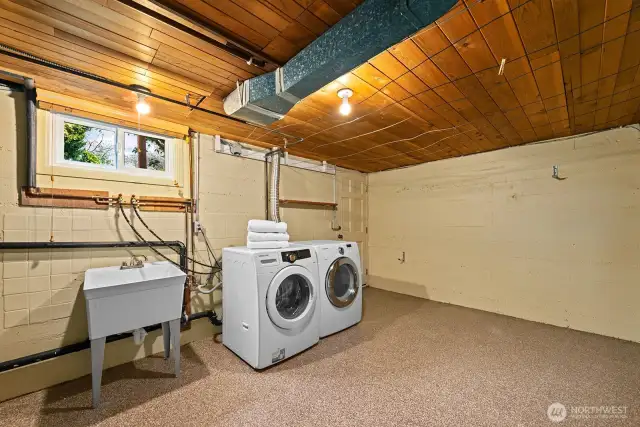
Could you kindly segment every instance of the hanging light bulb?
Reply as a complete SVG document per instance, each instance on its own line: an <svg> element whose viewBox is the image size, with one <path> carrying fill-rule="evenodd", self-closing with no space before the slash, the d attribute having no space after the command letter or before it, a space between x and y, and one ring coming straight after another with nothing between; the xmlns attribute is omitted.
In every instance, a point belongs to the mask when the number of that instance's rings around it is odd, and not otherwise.
<svg viewBox="0 0 640 427"><path fill-rule="evenodd" d="M149 104L146 101L146 95L138 93L137 95L138 99L138 101L136 105L136 109L139 114L144 115L149 114L151 109Z"/></svg>
<svg viewBox="0 0 640 427"><path fill-rule="evenodd" d="M337 95L343 100L339 108L339 113L345 116L350 115L352 108L349 102L349 98L353 95L353 90L345 88L338 91Z"/></svg>

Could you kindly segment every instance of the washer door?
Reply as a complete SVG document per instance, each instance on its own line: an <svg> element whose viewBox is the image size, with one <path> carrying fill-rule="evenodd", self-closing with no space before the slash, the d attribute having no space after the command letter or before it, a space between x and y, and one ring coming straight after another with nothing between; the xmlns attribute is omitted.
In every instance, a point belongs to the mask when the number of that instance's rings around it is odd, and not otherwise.
<svg viewBox="0 0 640 427"><path fill-rule="evenodd" d="M268 314L272 322L277 326L284 329L294 329L303 324L312 316L317 296L316 287L313 277L309 271L302 266L289 266L279 271L272 280L267 291L266 304Z"/></svg>
<svg viewBox="0 0 640 427"><path fill-rule="evenodd" d="M342 257L335 260L329 267L325 282L325 288L328 299L336 307L341 308L349 306L356 298L359 288L359 281L358 268L351 258Z"/></svg>

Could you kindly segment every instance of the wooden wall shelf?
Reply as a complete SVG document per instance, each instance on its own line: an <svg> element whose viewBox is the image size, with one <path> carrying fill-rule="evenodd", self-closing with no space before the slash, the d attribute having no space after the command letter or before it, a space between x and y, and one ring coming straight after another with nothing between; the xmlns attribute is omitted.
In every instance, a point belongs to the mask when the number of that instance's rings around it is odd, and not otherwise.
<svg viewBox="0 0 640 427"><path fill-rule="evenodd" d="M337 203L329 202L320 202L314 201L298 200L284 199L280 199L279 202L282 205L299 205L314 206L320 208L324 208L337 209Z"/></svg>

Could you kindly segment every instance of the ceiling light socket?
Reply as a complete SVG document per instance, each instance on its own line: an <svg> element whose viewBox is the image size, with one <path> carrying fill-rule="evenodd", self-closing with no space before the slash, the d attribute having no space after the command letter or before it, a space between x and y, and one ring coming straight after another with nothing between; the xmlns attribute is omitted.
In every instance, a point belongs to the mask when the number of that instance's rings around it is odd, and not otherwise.
<svg viewBox="0 0 640 427"><path fill-rule="evenodd" d="M344 116L350 115L352 108L349 103L349 99L353 94L353 90L345 88L338 91L338 96L343 100L339 108L339 112Z"/></svg>
<svg viewBox="0 0 640 427"><path fill-rule="evenodd" d="M151 110L150 106L147 102L146 99L147 95L142 94L138 93L137 96L138 100L136 105L136 109L139 114L144 115L149 114L150 110Z"/></svg>
<svg viewBox="0 0 640 427"><path fill-rule="evenodd" d="M337 93L338 97L343 99L345 98L349 99L352 95L353 97L353 92L351 89L347 88L342 88L344 89L340 89Z"/></svg>
<svg viewBox="0 0 640 427"><path fill-rule="evenodd" d="M146 100L147 96L151 95L151 90L143 86L136 84L132 84L128 86L134 93L137 97L136 110L140 115L144 115L148 114L151 110L150 106Z"/></svg>

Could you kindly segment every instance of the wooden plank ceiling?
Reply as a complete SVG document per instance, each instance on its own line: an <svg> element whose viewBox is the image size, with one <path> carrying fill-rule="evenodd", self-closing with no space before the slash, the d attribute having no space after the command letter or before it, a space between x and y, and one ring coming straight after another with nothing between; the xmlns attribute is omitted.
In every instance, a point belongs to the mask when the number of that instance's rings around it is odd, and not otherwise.
<svg viewBox="0 0 640 427"><path fill-rule="evenodd" d="M640 0L461 0L451 11L434 23L301 101L286 117L266 129L236 122L182 106L152 99L153 116L188 125L193 129L267 146L284 144L281 132L287 132L289 152L368 172L378 171L640 122ZM185 94L201 107L222 112L221 101L237 83L273 68L273 63L259 69L215 46L138 11L117 0L0 0L0 42L43 58L97 74L125 84L141 84L161 95L184 102ZM208 28L282 64L359 4L363 0L162 0L164 4ZM132 109L136 99L134 93L0 54L0 68L35 77L39 87L123 109ZM339 116L337 90L345 86L354 90L352 115ZM498 73L501 59L506 59L503 76ZM140 4L155 7L149 0L134 0Z"/></svg>

